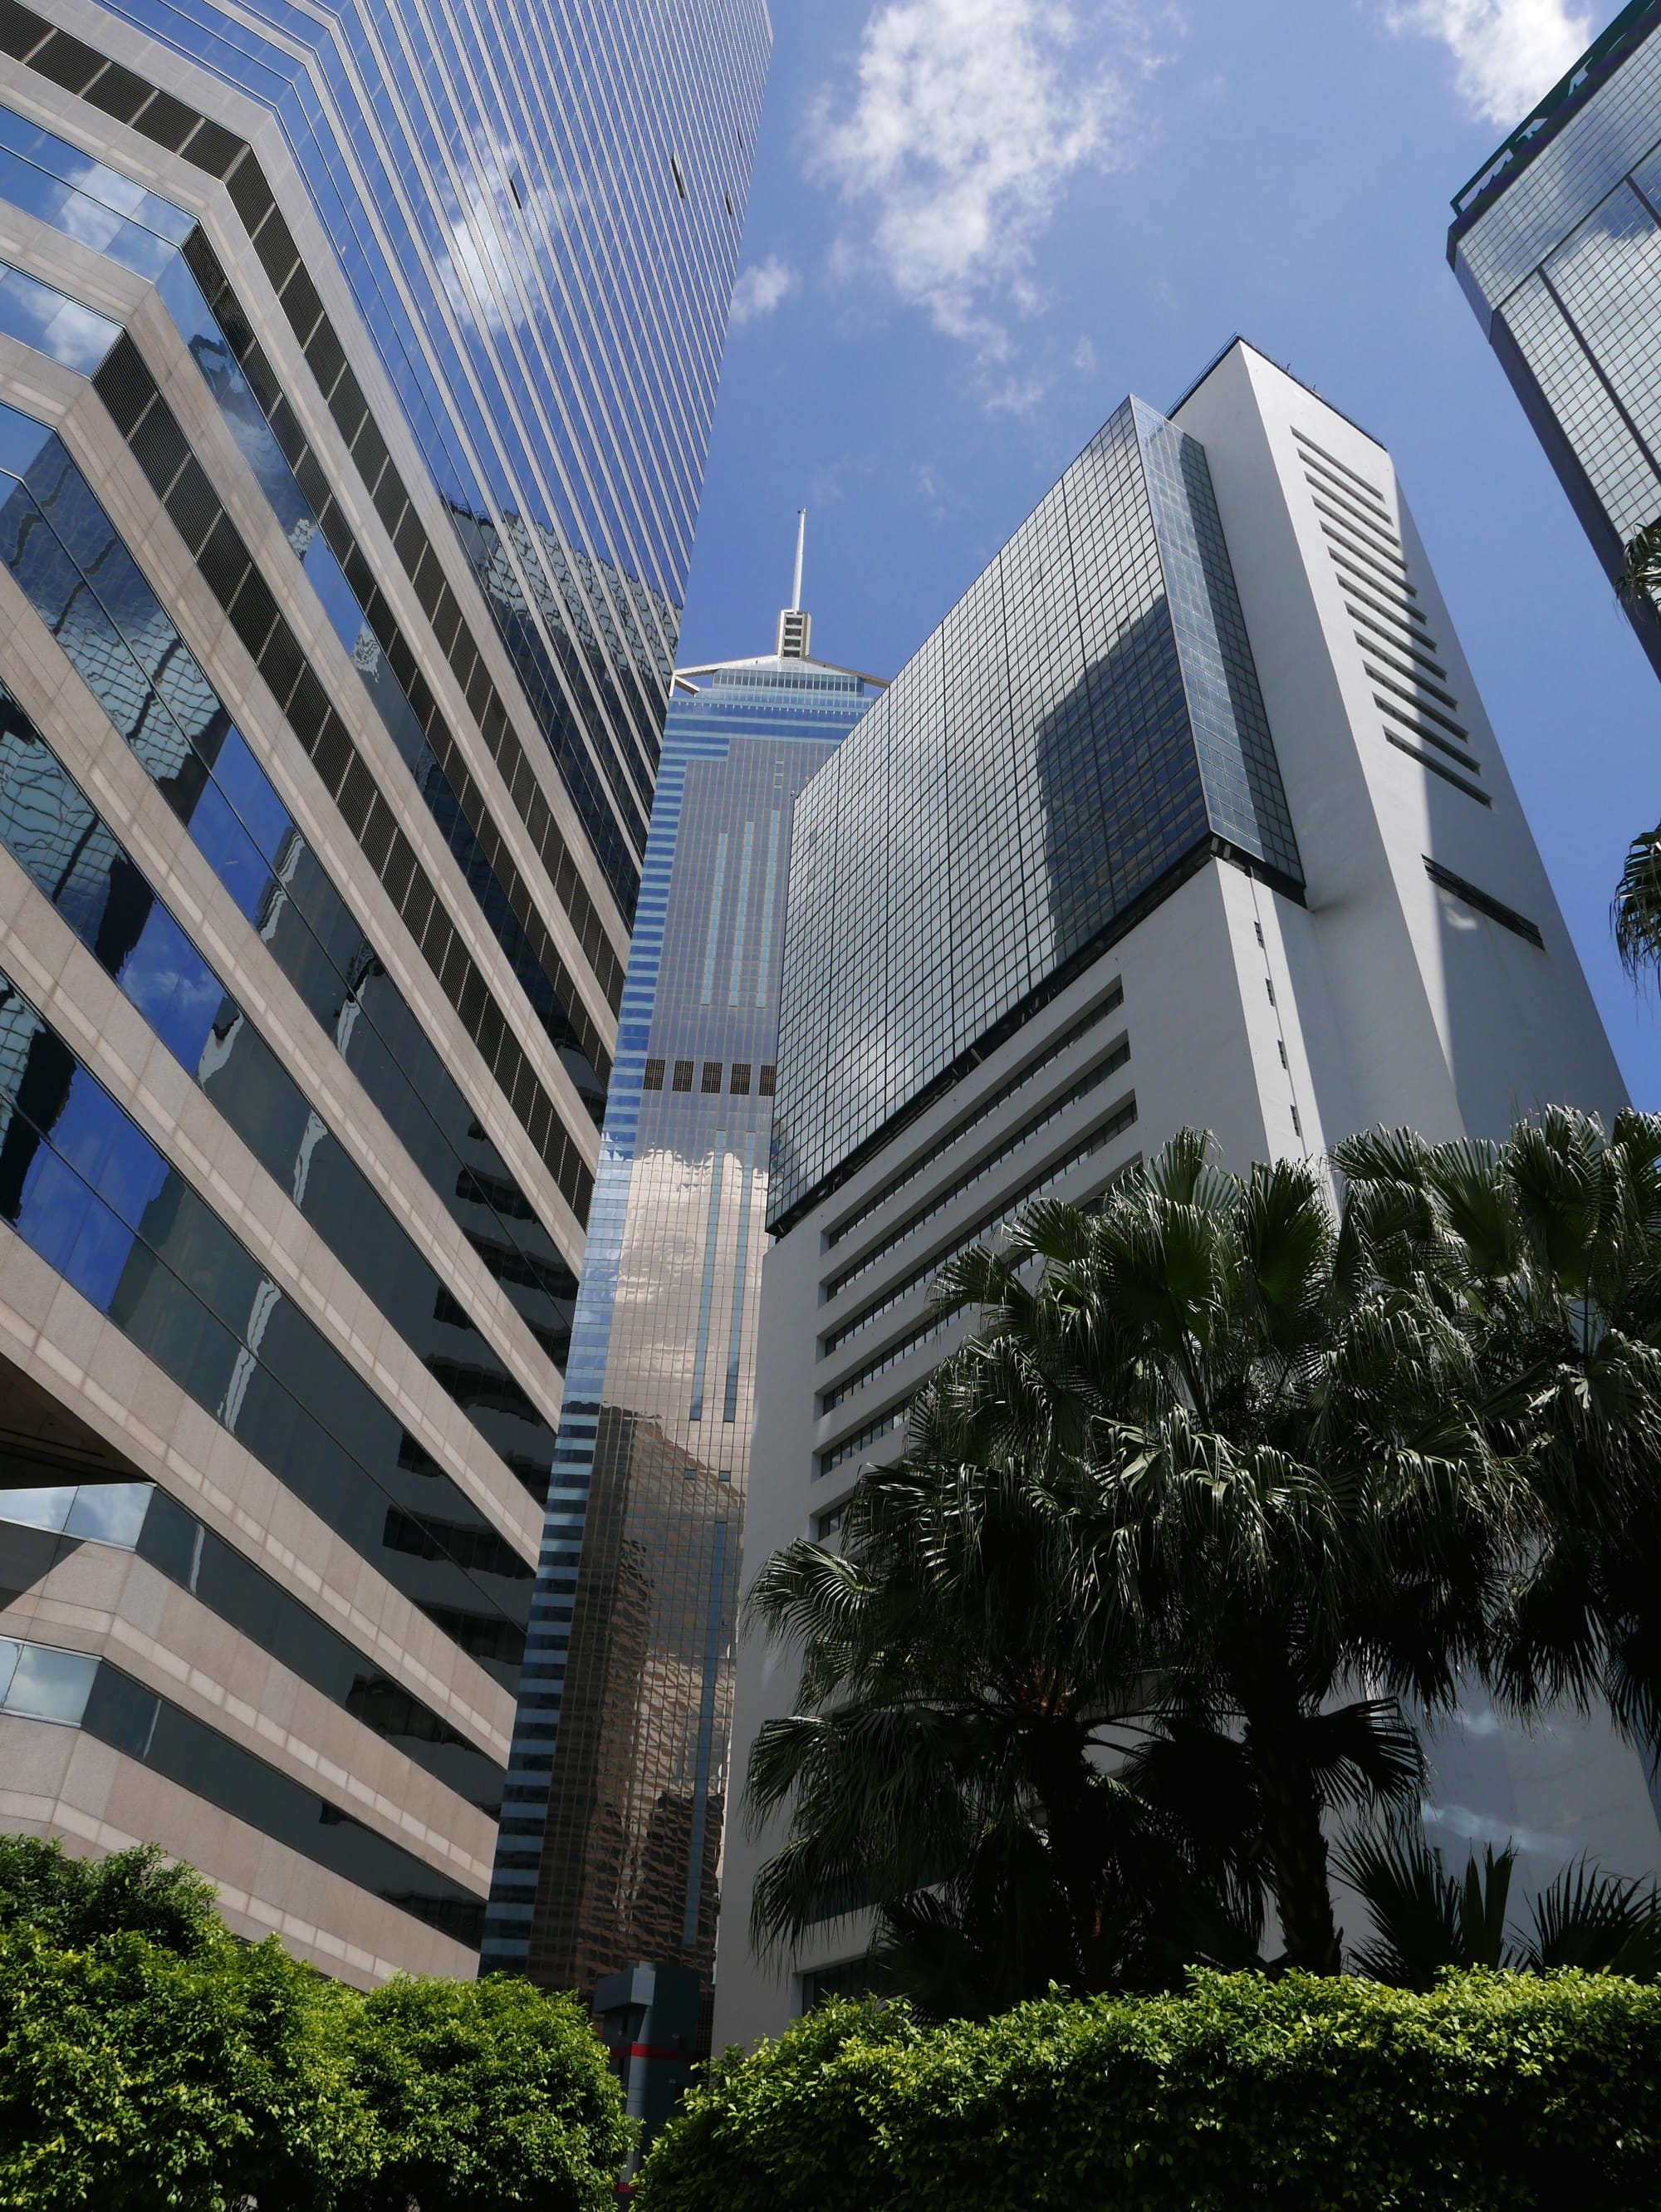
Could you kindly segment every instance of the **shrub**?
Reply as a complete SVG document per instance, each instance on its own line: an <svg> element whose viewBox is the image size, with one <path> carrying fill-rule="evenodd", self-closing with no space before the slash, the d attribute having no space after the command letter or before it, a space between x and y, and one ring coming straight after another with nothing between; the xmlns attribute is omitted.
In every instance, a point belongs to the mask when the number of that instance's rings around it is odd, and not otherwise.
<svg viewBox="0 0 1661 2212"><path fill-rule="evenodd" d="M714 2063L649 2155L635 2200L640 2212L1018 2212L1018 2208L1100 2208L1100 2212L1232 2212L1255 2205L1299 2212L1451 2212L1573 2204L1576 2212L1652 2212L1661 2201L1661 1989L1577 1972L1540 1977L1480 1972L1447 1977L1427 1994L1327 1977L1196 1974L1180 1996L1034 2002L991 2021L920 2029L900 2008L830 2003L747 2057L733 2051Z"/></svg>

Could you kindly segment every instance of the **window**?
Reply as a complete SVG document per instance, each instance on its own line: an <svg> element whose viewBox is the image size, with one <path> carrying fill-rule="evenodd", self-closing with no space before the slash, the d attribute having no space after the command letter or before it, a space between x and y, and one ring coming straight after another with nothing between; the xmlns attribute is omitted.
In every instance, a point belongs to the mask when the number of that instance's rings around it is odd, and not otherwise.
<svg viewBox="0 0 1661 2212"><path fill-rule="evenodd" d="M723 1063L717 1061L705 1061L702 1066L700 1090L703 1094L718 1093L721 1089Z"/></svg>
<svg viewBox="0 0 1661 2212"><path fill-rule="evenodd" d="M661 1091L664 1087L665 1060L659 1059L647 1059L645 1066L644 1087L646 1091Z"/></svg>
<svg viewBox="0 0 1661 2212"><path fill-rule="evenodd" d="M1433 884L1541 950L1545 950L1543 937L1536 923L1425 855L1424 865Z"/></svg>
<svg viewBox="0 0 1661 2212"><path fill-rule="evenodd" d="M774 1095L776 1070L773 1064L762 1064L759 1071L758 1096L771 1097Z"/></svg>
<svg viewBox="0 0 1661 2212"><path fill-rule="evenodd" d="M689 1060L676 1060L675 1063L671 1086L673 1091L678 1092L689 1092L693 1085L694 1063Z"/></svg>
<svg viewBox="0 0 1661 2212"><path fill-rule="evenodd" d="M748 1096L751 1087L751 1066L749 1063L731 1063L729 1086L730 1094L736 1096Z"/></svg>

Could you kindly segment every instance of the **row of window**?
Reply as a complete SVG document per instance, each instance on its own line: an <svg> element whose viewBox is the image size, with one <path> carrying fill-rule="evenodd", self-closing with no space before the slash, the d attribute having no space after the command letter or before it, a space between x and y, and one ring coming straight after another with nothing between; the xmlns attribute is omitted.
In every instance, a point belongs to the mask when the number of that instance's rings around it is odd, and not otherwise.
<svg viewBox="0 0 1661 2212"><path fill-rule="evenodd" d="M1423 857L1427 872L1433 883L1538 949L1545 950L1544 938L1537 925L1512 908L1484 891L1427 855Z"/></svg>
<svg viewBox="0 0 1661 2212"><path fill-rule="evenodd" d="M1021 1063L1011 1075L920 1152L910 1158L899 1173L871 1194L855 1212L845 1217L825 1234L825 1248L833 1249L892 1198L1080 1040L1120 1008L1124 997L1122 982L1113 981L1104 998L1037 1054Z"/></svg>
<svg viewBox="0 0 1661 2212"><path fill-rule="evenodd" d="M1420 745L1413 744L1386 726L1382 732L1388 744L1417 763L1422 768L1484 806L1491 809L1493 802L1489 794L1457 773Z"/></svg>
<svg viewBox="0 0 1661 2212"><path fill-rule="evenodd" d="M887 1235L824 1285L824 1296L830 1300L873 1267L894 1249L945 1209L1076 1103L1096 1091L1129 1061L1129 1041L1120 1038L1100 1061L1082 1073L1067 1090L1037 1114L1012 1131L997 1146L931 1196L925 1203L893 1225Z"/></svg>
<svg viewBox="0 0 1661 2212"><path fill-rule="evenodd" d="M763 1097L775 1095L776 1066L767 1062L756 1068L752 1062L704 1060L696 1086L700 1094L720 1094L724 1072L729 1096L748 1096L751 1093L753 1073L755 1076L755 1093ZM699 1064L689 1059L676 1059L671 1065L664 1058L652 1058L646 1060L642 1087L648 1091L663 1091L668 1074L668 1089L676 1092L692 1092Z"/></svg>
<svg viewBox="0 0 1661 2212"><path fill-rule="evenodd" d="M1072 1168L1102 1148L1136 1123L1138 1113L1133 1092L1059 1159L1049 1164L955 1237L905 1273L877 1302L861 1310L823 1339L822 1356L828 1357L843 1344L868 1328L933 1276L948 1259L966 1249L1007 1220L1021 1205L1040 1195ZM1137 1163L1131 1162L1118 1174L1130 1173Z"/></svg>
<svg viewBox="0 0 1661 2212"><path fill-rule="evenodd" d="M483 1905L476 1894L146 1686L107 1661L78 1651L0 1638L0 1713L76 1728L237 1819L464 1944L476 1948L482 1931Z"/></svg>
<svg viewBox="0 0 1661 2212"><path fill-rule="evenodd" d="M565 1125L420 863L391 805L368 770L255 563L190 449L131 338L124 337L92 380L98 392L270 690L351 832L385 885L433 975L477 1045L498 1085L579 1220L585 1218L593 1182L581 1147ZM348 568L359 570L358 593L377 609L385 603L355 547ZM491 919L517 948L524 942L517 918L498 903ZM411 661L408 682L436 720L436 708ZM590 1087L598 1095L609 1066L597 1042L599 1067ZM439 809L455 803L447 788L433 794ZM561 1002L556 1026L567 1030L567 1011ZM487 906L493 887L488 881L479 887Z"/></svg>
<svg viewBox="0 0 1661 2212"><path fill-rule="evenodd" d="M0 51L124 121L227 185L333 416L511 790L530 774L506 711L381 436L255 156L246 143L13 0L0 10ZM585 752L570 709L526 679L555 762L627 918L638 888L638 867L618 831ZM616 1005L622 971L581 885L550 811L538 795L520 808L610 1003ZM276 386L246 318L227 309L220 318L232 330L244 369L274 392ZM486 597L517 665L524 659L488 592Z"/></svg>
<svg viewBox="0 0 1661 2212"><path fill-rule="evenodd" d="M431 1707L389 1676L311 1609L190 1513L166 1492L145 1482L107 1482L0 1491L0 1522L134 1552L235 1629L445 1784L494 1815L505 1778L502 1768Z"/></svg>
<svg viewBox="0 0 1661 2212"><path fill-rule="evenodd" d="M439 1196L471 1235L480 1224L456 1206L458 1178L469 1172L458 1146L475 1147L491 1184L512 1200L491 1225L532 1261L564 1267L551 1239L475 1118L433 1044L390 976L58 438L27 416L0 405L0 557L64 652L318 1022L425 1171Z"/></svg>
<svg viewBox="0 0 1661 2212"><path fill-rule="evenodd" d="M512 1580L444 1551L439 1572L390 1540L388 1509L432 1498L451 1525L470 1547L497 1537L492 1524L446 1473L410 1472L400 1461L404 1430L387 1406L254 1259L9 981L0 976L0 1218L289 1490L424 1611L433 1602L505 1616L522 1636L529 1595Z"/></svg>
<svg viewBox="0 0 1661 2212"><path fill-rule="evenodd" d="M270 1048L5 690L0 684L0 841L58 912L335 1255L464 1409L469 1403L429 1352L433 1317L472 1330L474 1324ZM536 1410L505 1374L497 1371L523 1417L541 1423ZM553 1432L543 1424L549 1457Z"/></svg>

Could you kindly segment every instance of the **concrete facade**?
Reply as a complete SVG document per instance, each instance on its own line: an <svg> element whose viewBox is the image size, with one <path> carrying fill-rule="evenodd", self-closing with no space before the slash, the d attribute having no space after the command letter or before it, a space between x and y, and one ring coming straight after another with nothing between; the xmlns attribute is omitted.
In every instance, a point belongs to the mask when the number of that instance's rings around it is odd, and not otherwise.
<svg viewBox="0 0 1661 2212"><path fill-rule="evenodd" d="M746 1539L746 1578L773 1550L802 1535L831 1538L863 1464L898 1451L909 1396L968 1322L934 1323L926 1285L948 1253L983 1237L1038 1190L1085 1201L1184 1124L1212 1129L1228 1164L1318 1153L1340 1137L1377 1123L1412 1126L1431 1139L1504 1134L1515 1115L1557 1100L1610 1114L1625 1102L1620 1077L1387 452L1244 343L1235 340L1169 416L1203 448L1300 861L1301 888L1276 888L1259 868L1199 847L1174 861L1152 901L1112 930L1063 988L917 1110L904 1103L854 1166L785 1222L764 1267L755 1455ZM1516 1835L1543 1872L1587 1847L1622 1872L1650 1874L1661 1861L1656 1814L1639 1758L1600 1727L1549 1726L1525 1738L1473 1709L1437 1747L1431 1833L1462 1859L1465 1839ZM788 1960L757 1960L746 1927L755 1872L778 1838L733 1822L727 1852L715 2026L716 2046L776 2031L822 1990L856 1985L870 1929L861 1916L827 1921ZM739 1646L734 1789L761 1723L791 1709L796 1662L752 1637ZM780 1065L781 1112L793 1042L787 980ZM1111 745L1134 747L1135 723L1112 730ZM975 957L973 933L953 949L965 966Z"/></svg>

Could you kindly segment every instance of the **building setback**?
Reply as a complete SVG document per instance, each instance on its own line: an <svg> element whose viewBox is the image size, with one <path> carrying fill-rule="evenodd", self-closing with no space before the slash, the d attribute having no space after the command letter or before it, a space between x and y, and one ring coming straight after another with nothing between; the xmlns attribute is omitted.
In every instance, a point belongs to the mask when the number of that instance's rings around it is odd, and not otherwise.
<svg viewBox="0 0 1661 2212"><path fill-rule="evenodd" d="M799 605L780 615L775 654L684 672L670 705L557 1445L483 1960L592 1996L600 1979L641 1962L696 1976L707 1994L712 1971L730 1728L733 1644L752 1418L785 907L794 800L876 695L877 681L811 659Z"/></svg>
<svg viewBox="0 0 1661 2212"><path fill-rule="evenodd" d="M632 921L770 37L763 0L585 0L578 6L330 15L0 1L0 1826L54 1834L88 1853L152 1838L213 1877L231 1923L364 1982L403 1968L470 1974L476 1963Z"/></svg>
<svg viewBox="0 0 1661 2212"><path fill-rule="evenodd" d="M1661 0L1633 0L1454 199L1448 258L1610 580L1616 580L1632 537L1661 518ZM1628 609L1651 664L1661 673L1661 619L1640 602Z"/></svg>
<svg viewBox="0 0 1661 2212"><path fill-rule="evenodd" d="M898 1452L912 1395L968 1324L930 1307L935 1271L1040 1193L1088 1202L1185 1124L1212 1129L1228 1164L1310 1155L1372 1124L1409 1125L1432 1139L1503 1134L1515 1114L1557 1100L1613 1112L1622 1082L1386 451L1238 338L1167 416L1131 399L1111 418L801 796L792 845L768 1225L745 1572L799 1536L834 1539L862 1465ZM1609 1865L1648 1873L1661 1856L1641 1763L1603 1729L1567 1727L1519 1739L1476 1713L1438 1746L1433 1832L1461 1854L1465 1836L1515 1832L1547 1857L1592 1846ZM862 1983L868 1921L829 1917L782 1962L753 1956L747 1921L756 1871L779 1835L729 1830L714 2031L717 2045L770 2032L826 1990ZM791 1707L795 1666L755 1638L739 1646L733 1789L760 1725Z"/></svg>

